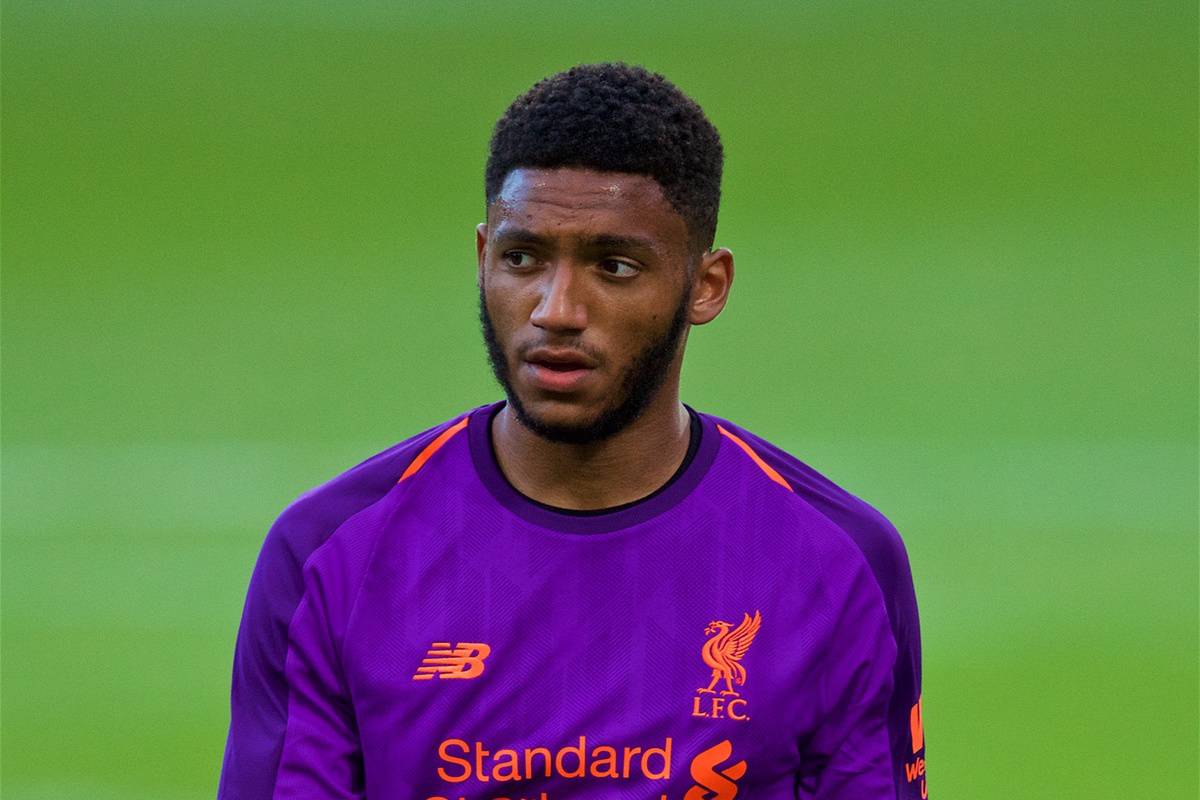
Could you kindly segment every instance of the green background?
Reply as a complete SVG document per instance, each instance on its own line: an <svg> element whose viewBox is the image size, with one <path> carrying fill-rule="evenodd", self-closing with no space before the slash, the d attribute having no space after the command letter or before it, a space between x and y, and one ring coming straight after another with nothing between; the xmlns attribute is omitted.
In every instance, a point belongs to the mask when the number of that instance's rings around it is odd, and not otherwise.
<svg viewBox="0 0 1200 800"><path fill-rule="evenodd" d="M683 397L777 442L883 510L906 536L924 624L926 724L934 798L1196 797L1197 785L1197 11L1194 3L931 2L467 4L177 2L72 3L6 0L3 7L3 793L6 798L196 798L213 796L224 745L233 641L252 564L270 521L295 495L393 442L495 397L475 322L473 225L482 218L482 171L490 127L509 101L539 77L578 62L623 59L664 72L705 106L727 143L726 179L718 241L737 253L738 277L728 311L691 338Z"/></svg>

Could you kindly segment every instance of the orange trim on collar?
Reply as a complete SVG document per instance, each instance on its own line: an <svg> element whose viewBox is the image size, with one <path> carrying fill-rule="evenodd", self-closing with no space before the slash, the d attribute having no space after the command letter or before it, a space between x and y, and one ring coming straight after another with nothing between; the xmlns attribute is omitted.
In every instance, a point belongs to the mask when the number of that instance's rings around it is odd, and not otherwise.
<svg viewBox="0 0 1200 800"><path fill-rule="evenodd" d="M446 429L419 453L404 472L398 482L402 482L418 472L430 458L454 436L468 425L469 415Z"/></svg>
<svg viewBox="0 0 1200 800"><path fill-rule="evenodd" d="M720 433L727 437L743 450L764 473L772 480L792 492L792 486L774 469L769 465L743 440L730 432L718 423L717 427Z"/></svg>

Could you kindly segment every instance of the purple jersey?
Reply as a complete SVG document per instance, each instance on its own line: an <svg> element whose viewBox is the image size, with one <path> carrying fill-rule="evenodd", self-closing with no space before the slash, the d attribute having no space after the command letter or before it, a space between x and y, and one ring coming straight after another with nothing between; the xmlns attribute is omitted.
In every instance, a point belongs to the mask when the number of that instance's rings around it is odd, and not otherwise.
<svg viewBox="0 0 1200 800"><path fill-rule="evenodd" d="M672 800L925 797L918 614L907 558L897 531L878 512L789 455L727 421L695 413L693 445L679 473L647 499L601 512L569 512L538 504L512 488L498 468L488 430L499 403L469 413L380 453L292 503L270 530L253 573L234 656L231 723L218 794L229 800L266 800L273 797L480 800L668 799Z"/></svg>

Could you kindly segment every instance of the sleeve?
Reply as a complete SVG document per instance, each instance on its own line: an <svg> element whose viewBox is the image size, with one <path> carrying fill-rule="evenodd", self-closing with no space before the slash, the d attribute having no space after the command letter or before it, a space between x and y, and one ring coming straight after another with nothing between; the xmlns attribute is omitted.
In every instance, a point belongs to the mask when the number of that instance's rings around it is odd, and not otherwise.
<svg viewBox="0 0 1200 800"><path fill-rule="evenodd" d="M897 656L894 671L894 687L888 711L888 724L897 797L901 800L927 800L925 745L921 683L921 647L919 617L908 559L901 544L897 559L894 602L889 603L889 614L897 647Z"/></svg>
<svg viewBox="0 0 1200 800"><path fill-rule="evenodd" d="M349 800L364 797L363 759L353 706L341 667L341 660L334 643L340 639L330 617L324 575L308 566L305 570L305 593L289 629L289 644L285 664L285 677L288 688L287 719L282 751L277 772L275 792L277 797Z"/></svg>
<svg viewBox="0 0 1200 800"><path fill-rule="evenodd" d="M856 593L860 598L881 596L886 615L886 629L875 633L873 649L843 656L832 672L864 670L867 660L875 658L874 672L881 670L883 653L894 651L886 694L875 698L883 702L882 714L893 788L880 794L849 794L844 796L885 797L900 800L928 800L921 681L921 651L919 618L909 560L903 542L891 523L876 512L869 519L872 525L851 527L852 537L865 557L870 570L864 583ZM882 676L875 675L870 684L853 691L855 697L863 698L883 687ZM865 619L869 611L864 608L854 612ZM873 579L874 586L866 585Z"/></svg>
<svg viewBox="0 0 1200 800"><path fill-rule="evenodd" d="M280 517L267 536L252 575L235 646L232 680L230 723L217 795L219 800L269 800L276 797L349 798L362 796L362 768L354 719L331 632L330 615L326 605L330 580L313 565L323 540L303 506L291 508Z"/></svg>
<svg viewBox="0 0 1200 800"><path fill-rule="evenodd" d="M859 559L860 566L841 600L841 607L826 651L819 684L823 719L805 746L805 766L799 782L798 797L816 800L856 800L896 798L888 720L888 711L894 687L894 665L897 651L880 593L865 563Z"/></svg>

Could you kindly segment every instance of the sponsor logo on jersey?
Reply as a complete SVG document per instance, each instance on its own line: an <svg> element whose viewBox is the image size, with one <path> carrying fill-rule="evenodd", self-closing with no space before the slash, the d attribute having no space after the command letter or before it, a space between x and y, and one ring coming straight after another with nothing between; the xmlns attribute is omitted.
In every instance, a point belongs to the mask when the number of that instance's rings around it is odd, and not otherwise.
<svg viewBox="0 0 1200 800"><path fill-rule="evenodd" d="M695 756L691 762L690 773L696 784L685 794L684 800L731 800L737 796L738 788L736 781L746 773L747 765L745 760L740 760L722 769L717 769L718 765L728 760L732 754L732 746L729 740L725 740Z"/></svg>
<svg viewBox="0 0 1200 800"><path fill-rule="evenodd" d="M742 620L735 628L732 623L722 620L713 620L704 630L704 634L711 637L705 641L701 649L701 655L704 662L711 670L711 679L707 687L698 688L693 699L692 716L697 717L743 721L749 719L746 709L746 701L734 687L744 685L748 674L741 662L761 626L761 615L757 609L753 617L745 611Z"/></svg>
<svg viewBox="0 0 1200 800"><path fill-rule="evenodd" d="M482 742L453 738L442 741L438 748L439 765L436 772L442 780L452 783L461 783L466 781L489 782L529 781L538 778L649 780L665 780L671 777L672 739L667 736L660 747L617 747L605 744L590 744L586 735L579 735L577 743L552 749L548 747L513 747L489 748Z"/></svg>
<svg viewBox="0 0 1200 800"><path fill-rule="evenodd" d="M589 784L599 778L622 782L669 781L673 775L672 737L665 737L659 746L641 747L598 744L581 735L571 744L554 747L539 746L505 747L487 746L484 742L453 738L442 740L437 749L437 777L450 784L478 783L519 784L549 778L576 780ZM735 800L739 790L738 782L747 773L747 762L743 759L732 761L733 746L726 739L696 754L690 761L689 773L692 781L682 800ZM455 792L430 796L427 800L469 800ZM550 800L545 792L528 800ZM485 796L492 797L504 788L498 787ZM668 794L662 793L659 800L668 800ZM503 798L516 797L506 792Z"/></svg>
<svg viewBox="0 0 1200 800"><path fill-rule="evenodd" d="M911 783L919 780L920 798L927 798L926 771L926 764L923 752L924 748L923 703L919 695L918 702L911 707L910 714L910 737L913 760L904 764L906 782Z"/></svg>
<svg viewBox="0 0 1200 800"><path fill-rule="evenodd" d="M436 677L443 679L469 679L478 677L484 670L484 661L491 652L490 646L483 643L461 642L453 646L448 642L433 642L421 664L413 676L413 680L428 680Z"/></svg>

